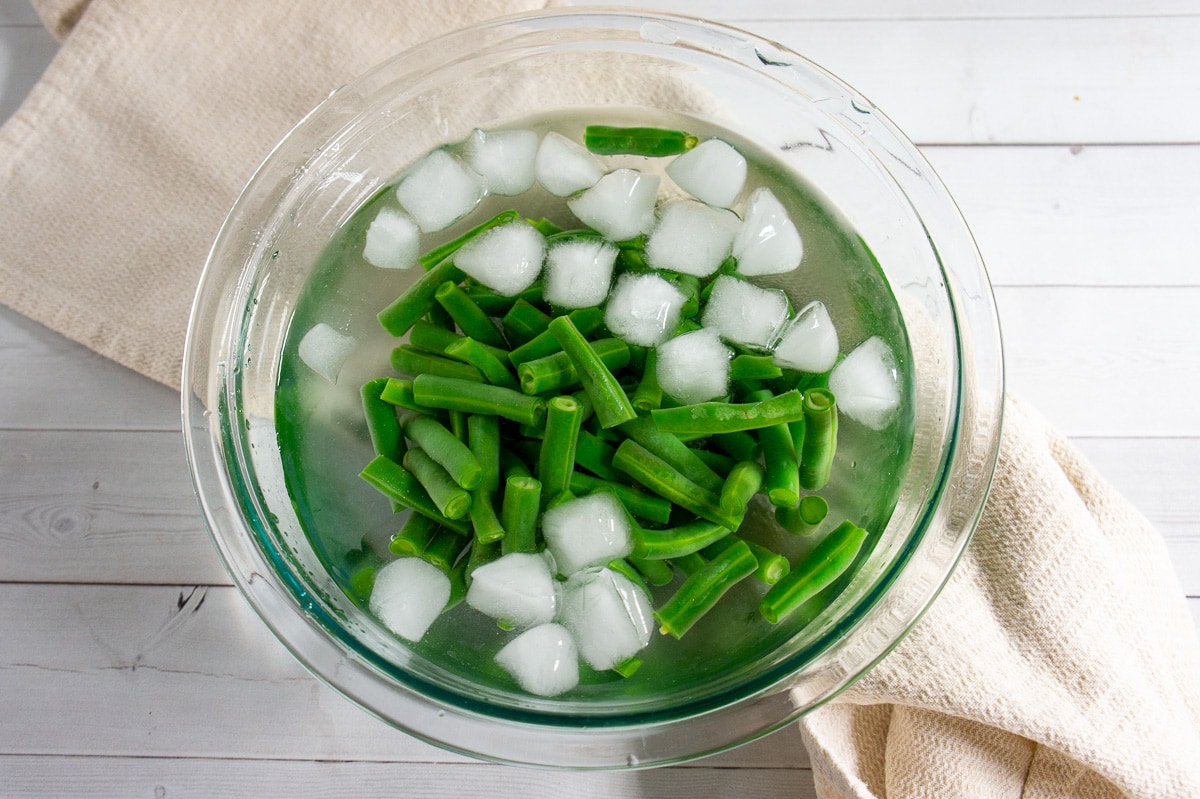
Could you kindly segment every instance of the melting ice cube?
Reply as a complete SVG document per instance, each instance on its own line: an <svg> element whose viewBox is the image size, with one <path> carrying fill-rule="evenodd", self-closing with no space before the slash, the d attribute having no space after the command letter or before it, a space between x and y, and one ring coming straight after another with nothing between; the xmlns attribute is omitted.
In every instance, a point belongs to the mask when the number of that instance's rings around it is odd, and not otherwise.
<svg viewBox="0 0 1200 799"><path fill-rule="evenodd" d="M541 696L555 696L569 690L578 684L578 654L576 646L568 630L560 624L548 623L530 629L516 637L498 652L495 659L517 682L526 691Z"/></svg>
<svg viewBox="0 0 1200 799"><path fill-rule="evenodd" d="M747 167L745 158L730 145L717 139L710 139L677 157L666 168L666 172L681 188L708 205L726 208L732 207L741 193L746 179Z"/></svg>
<svg viewBox="0 0 1200 799"><path fill-rule="evenodd" d="M774 343L780 328L787 319L788 307L786 295L780 291L761 288L732 276L721 275L714 283L701 319L703 326L714 330L723 338L732 342L761 349L769 349Z"/></svg>
<svg viewBox="0 0 1200 799"><path fill-rule="evenodd" d="M484 179L468 167L458 158L443 149L436 149L417 162L396 187L396 196L402 207L416 222L422 231L427 233L442 230L468 214L484 195Z"/></svg>
<svg viewBox="0 0 1200 799"><path fill-rule="evenodd" d="M609 297L605 312L605 324L612 333L628 343L643 346L654 346L665 340L678 326L683 305L686 300L686 296L668 281L654 274L637 274L625 273L619 278L615 288Z"/></svg>
<svg viewBox="0 0 1200 799"><path fill-rule="evenodd" d="M568 201L569 208L582 222L613 241L623 241L648 232L655 223L654 209L660 180L657 176L644 174L632 169L618 169L600 179L594 186L578 196Z"/></svg>
<svg viewBox="0 0 1200 799"><path fill-rule="evenodd" d="M416 263L419 253L419 228L409 216L395 209L382 208L370 224L366 232L363 253L364 260L377 267L391 269L407 269Z"/></svg>
<svg viewBox="0 0 1200 799"><path fill-rule="evenodd" d="M703 277L713 274L729 254L739 226L739 220L732 212L713 208L692 200L677 200L665 206L658 223L647 240L645 251L648 262L652 267Z"/></svg>
<svg viewBox="0 0 1200 799"><path fill-rule="evenodd" d="M858 346L834 367L829 379L829 387L841 412L872 429L879 430L887 425L900 402L897 364L894 354L881 338L873 336Z"/></svg>
<svg viewBox="0 0 1200 799"><path fill-rule="evenodd" d="M555 582L546 558L540 555L525 553L510 553L475 569L465 600L469 606L491 617L509 622L516 627L529 627L551 621L554 617L556 606Z"/></svg>
<svg viewBox="0 0 1200 799"><path fill-rule="evenodd" d="M560 575L569 575L583 568L605 563L628 554L632 547L629 522L622 505L611 494L600 492L562 503L546 511L542 520L542 527L547 546L554 558Z"/></svg>
<svg viewBox="0 0 1200 799"><path fill-rule="evenodd" d="M818 300L805 306L785 328L779 342L775 347L773 361L782 367L813 373L823 373L832 368L836 361L839 347L837 333L825 305Z"/></svg>
<svg viewBox="0 0 1200 799"><path fill-rule="evenodd" d="M606 298L611 282L613 267L618 254L617 248L603 239L591 237L573 239L555 242L549 249L546 260L543 293L545 299L553 305L573 309L600 305Z"/></svg>
<svg viewBox="0 0 1200 799"><path fill-rule="evenodd" d="M537 181L548 191L555 195L564 197L594 186L604 174L604 169L599 159L582 145L555 132L549 132L543 139L537 151L535 162L535 173Z"/></svg>
<svg viewBox="0 0 1200 799"><path fill-rule="evenodd" d="M609 669L632 656L649 643L653 626L653 606L646 592L623 575L607 568L596 568L578 572L569 579L564 588L560 619L573 635L582 658L596 669Z"/></svg>
<svg viewBox="0 0 1200 799"><path fill-rule="evenodd" d="M377 571L369 601L369 609L380 621L397 635L409 641L419 641L444 608L450 597L450 580L444 572L421 558L405 557L388 563Z"/></svg>
<svg viewBox="0 0 1200 799"><path fill-rule="evenodd" d="M722 344L716 330L703 328L673 338L657 348L656 376L663 391L681 404L692 404L712 400L725 394L728 389L731 351Z"/></svg>
<svg viewBox="0 0 1200 799"><path fill-rule="evenodd" d="M520 194L528 190L533 184L535 158L538 147L537 134L529 130L511 130L485 131L476 128L467 140L463 151L466 162L473 170L484 178L488 193L508 196Z"/></svg>
<svg viewBox="0 0 1200 799"><path fill-rule="evenodd" d="M298 346L298 354L303 362L331 383L336 384L342 366L353 350L357 339L339 332L324 322L316 324L305 333Z"/></svg>
<svg viewBox="0 0 1200 799"><path fill-rule="evenodd" d="M747 276L759 276L788 272L799 266L803 256L803 245L798 232L783 206L768 188L762 187L752 193L745 207L743 224L734 241L732 251L738 261L737 272Z"/></svg>
<svg viewBox="0 0 1200 799"><path fill-rule="evenodd" d="M541 272L545 253L545 237L524 220L516 220L491 229L466 243L455 256L454 264L464 272L489 288L504 296L513 296L530 287Z"/></svg>

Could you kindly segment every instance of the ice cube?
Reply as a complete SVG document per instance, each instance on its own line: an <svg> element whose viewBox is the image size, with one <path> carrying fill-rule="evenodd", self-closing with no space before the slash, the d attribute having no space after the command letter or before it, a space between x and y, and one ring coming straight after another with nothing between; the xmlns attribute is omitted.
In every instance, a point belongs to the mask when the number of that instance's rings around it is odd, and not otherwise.
<svg viewBox="0 0 1200 799"><path fill-rule="evenodd" d="M419 641L441 612L449 600L451 587L449 578L444 572L421 558L405 557L388 563L377 571L369 600L369 610L396 635L413 642Z"/></svg>
<svg viewBox="0 0 1200 799"><path fill-rule="evenodd" d="M674 338L657 347L656 376L663 391L682 405L708 401L723 396L728 390L731 351L722 344L716 330L703 328Z"/></svg>
<svg viewBox="0 0 1200 799"><path fill-rule="evenodd" d="M604 168L599 159L582 145L555 132L548 132L538 148L535 160L535 173L537 181L550 193L564 197L594 186L604 174Z"/></svg>
<svg viewBox="0 0 1200 799"><path fill-rule="evenodd" d="M694 200L678 200L667 204L646 243L645 252L648 263L653 267L702 277L713 274L729 254L740 223L737 217L730 211L712 208Z"/></svg>
<svg viewBox="0 0 1200 799"><path fill-rule="evenodd" d="M543 292L544 298L552 304L560 307L573 309L600 305L604 301L610 287L614 263L618 254L617 248L603 239L591 236L554 242L550 247L546 259Z"/></svg>
<svg viewBox="0 0 1200 799"><path fill-rule="evenodd" d="M460 159L443 149L435 149L415 164L400 182L395 191L397 199L406 212L415 220L421 231L428 233L442 230L468 214L484 195L484 179L464 164Z"/></svg>
<svg viewBox="0 0 1200 799"><path fill-rule="evenodd" d="M879 430L886 426L900 403L898 370L895 355L881 338L873 336L858 346L833 368L829 380L829 387L841 412L872 429Z"/></svg>
<svg viewBox="0 0 1200 799"><path fill-rule="evenodd" d="M548 622L554 618L556 607L555 582L546 558L540 555L525 553L510 553L477 568L472 574L471 584L464 600L468 605L484 614L511 623L514 627L525 628Z"/></svg>
<svg viewBox="0 0 1200 799"><path fill-rule="evenodd" d="M787 320L788 306L786 295L781 291L762 288L732 276L721 275L714 283L700 320L704 327L713 329L723 338L730 342L761 349L770 349L775 342L781 327Z"/></svg>
<svg viewBox="0 0 1200 799"><path fill-rule="evenodd" d="M813 373L823 373L832 368L836 361L839 347L837 333L825 305L819 301L814 301L802 308L792 321L785 326L780 339L774 350L773 362L783 367Z"/></svg>
<svg viewBox="0 0 1200 799"><path fill-rule="evenodd" d="M304 363L331 383L336 385L341 368L357 343L355 338L339 332L326 323L320 321L305 333L298 346L299 357Z"/></svg>
<svg viewBox="0 0 1200 799"><path fill-rule="evenodd" d="M732 251L738 261L737 272L747 276L757 276L783 273L794 270L801 262L803 255L803 245L798 232L783 206L768 188L762 187L752 193L745 207L743 224L734 241Z"/></svg>
<svg viewBox="0 0 1200 799"><path fill-rule="evenodd" d="M653 626L653 606L647 592L622 575L608 568L586 569L572 576L564 587L560 620L572 633L582 658L594 668L601 670L609 669L637 653L649 643Z"/></svg>
<svg viewBox="0 0 1200 799"><path fill-rule="evenodd" d="M508 672L525 691L540 696L555 696L569 690L578 684L578 654L576 646L568 630L560 624L549 623L535 627L520 634L501 649L495 657L496 662Z"/></svg>
<svg viewBox="0 0 1200 799"><path fill-rule="evenodd" d="M617 169L604 176L592 187L580 195L568 201L569 208L582 222L613 241L624 241L649 231L655 223L654 210L660 178L653 175L645 175L635 169Z"/></svg>
<svg viewBox="0 0 1200 799"><path fill-rule="evenodd" d="M628 343L640 346L654 346L665 340L678 327L682 307L686 300L685 295L668 281L654 274L635 274L627 273L620 276L608 300L605 312L605 323L610 332Z"/></svg>
<svg viewBox="0 0 1200 799"><path fill-rule="evenodd" d="M543 263L546 245L544 236L525 220L519 219L491 229L466 243L455 256L455 265L462 271L501 295L512 296L530 287L539 276Z"/></svg>
<svg viewBox="0 0 1200 799"><path fill-rule="evenodd" d="M538 145L537 133L529 130L509 130L487 131L475 129L465 143L463 151L468 166L484 178L487 192L491 194L508 196L520 194L531 188L534 180L534 166Z"/></svg>
<svg viewBox="0 0 1200 799"><path fill-rule="evenodd" d="M730 145L718 139L710 139L677 157L666 168L666 172L681 188L708 205L725 208L732 207L742 192L747 173L746 159Z"/></svg>
<svg viewBox="0 0 1200 799"><path fill-rule="evenodd" d="M559 573L566 576L586 567L605 563L628 554L632 547L629 522L623 507L615 497L605 492L597 493L571 500L547 510L543 516L542 527L547 546L554 558Z"/></svg>
<svg viewBox="0 0 1200 799"><path fill-rule="evenodd" d="M370 224L366 232L363 253L364 260L377 267L391 269L407 269L416 263L419 253L419 228L409 216L396 209L382 208Z"/></svg>

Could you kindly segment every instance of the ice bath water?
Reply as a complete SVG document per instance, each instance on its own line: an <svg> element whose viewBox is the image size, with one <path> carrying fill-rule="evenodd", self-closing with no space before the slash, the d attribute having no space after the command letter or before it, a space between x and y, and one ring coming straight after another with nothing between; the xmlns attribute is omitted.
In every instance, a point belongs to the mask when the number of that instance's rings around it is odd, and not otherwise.
<svg viewBox="0 0 1200 799"><path fill-rule="evenodd" d="M387 500L357 475L374 455L364 424L359 389L368 379L392 373L387 356L399 342L382 330L375 316L419 275L420 265L406 271L375 268L362 259L366 228L381 206L397 207L390 187L365 204L330 241L293 312L278 379L276 427L289 493L302 526L334 580L365 609L367 600L349 583L364 545L387 557L387 545L407 513L393 514ZM817 535L801 537L780 530L763 494L754 498L740 533L796 561L845 518L872 532L864 556L890 518L909 456L913 431L909 346L893 294L866 244L822 194L776 156L702 120L640 109L624 115L609 110L520 120L504 127L557 132L580 142L586 124L649 125L677 129L730 142L749 162L745 195L756 186L768 186L787 210L804 243L803 263L792 273L752 279L759 286L784 289L795 312L813 300L823 301L836 325L843 355L873 335L881 338L896 356L900 379L901 410L878 432L843 416L839 421L837 454L828 486L820 491L831 508ZM649 646L638 654L644 663L630 679L580 663L580 685L558 699L567 704L583 702L603 715L606 708L626 708L640 696L671 694L681 703L737 685L747 677L778 676L770 668L794 648L793 638L843 584L845 579L776 626L764 621L756 607L768 587L752 579L742 581L680 640L655 632ZM437 665L449 685L472 686L519 707L524 697L512 678L493 661L496 654L514 635L463 603L438 618L413 651ZM567 229L581 227L563 200L535 186L518 197L486 196L470 215L441 232L421 236L422 253L506 209L515 208L528 218L546 217ZM320 322L358 341L334 385L304 364L296 353L302 335ZM606 170L627 167L662 176L659 199L683 194L663 173L669 158L605 156ZM658 607L682 581L678 575L672 584L651 590Z"/></svg>

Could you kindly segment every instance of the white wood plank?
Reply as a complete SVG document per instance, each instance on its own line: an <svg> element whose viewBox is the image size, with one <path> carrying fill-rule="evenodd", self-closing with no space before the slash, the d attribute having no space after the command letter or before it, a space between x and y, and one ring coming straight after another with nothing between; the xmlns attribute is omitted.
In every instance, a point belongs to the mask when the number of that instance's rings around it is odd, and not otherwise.
<svg viewBox="0 0 1200 799"><path fill-rule="evenodd" d="M651 3L641 0L616 0L605 5L639 9L652 8L675 13L725 21L782 19L795 20L858 20L967 19L1117 17L1138 17L1192 15L1197 11L1195 4L1187 0L1157 0L1153 3L1134 0L1075 0L1050 4L1036 0L976 0L966 3L956 0L847 0L837 3L796 3L792 0L745 0L732 4L724 0L655 0ZM588 5L580 0L572 0L571 5Z"/></svg>
<svg viewBox="0 0 1200 799"><path fill-rule="evenodd" d="M20 377L0 380L0 428L17 429L137 429L180 430L178 394L170 389L122 367L20 315L0 305L0 374Z"/></svg>
<svg viewBox="0 0 1200 799"><path fill-rule="evenodd" d="M1200 437L1200 415L1196 415L1194 399L1200 392L1200 288L1101 288L999 287L995 291L1006 349L1009 390L1025 397L1068 436Z"/></svg>
<svg viewBox="0 0 1200 799"><path fill-rule="evenodd" d="M994 285L1200 285L1200 195L1194 189L1195 176L1200 174L1200 146L1104 147L926 147L922 150L954 196L976 239Z"/></svg>
<svg viewBox="0 0 1200 799"><path fill-rule="evenodd" d="M1200 438L1192 437L1141 439L1083 437L1072 440L1074 444L1104 478L1161 530L1165 537L1174 539L1193 538L1200 540L1200 493L1197 489L1196 477L1200 475Z"/></svg>
<svg viewBox="0 0 1200 799"><path fill-rule="evenodd" d="M0 24L0 124L16 110L40 77L58 50L58 42L39 24L35 13L33 24ZM0 23L4 23L5 16L23 16L15 11L0 15Z"/></svg>
<svg viewBox="0 0 1200 799"><path fill-rule="evenodd" d="M0 431L0 519L0 581L229 584L229 579L206 532L192 490L180 435L175 432L72 432Z"/></svg>
<svg viewBox="0 0 1200 799"><path fill-rule="evenodd" d="M482 796L540 797L565 796L581 799L605 799L612 797L667 799L722 799L735 795L742 799L773 799L784 796L806 799L816 796L810 771L786 769L671 768L637 772L552 772L484 764L395 765L382 763L138 758L0 757L0 774L6 798L45 796L125 799L132 796L216 799L255 796L319 796L327 799L396 796L448 799Z"/></svg>
<svg viewBox="0 0 1200 799"><path fill-rule="evenodd" d="M392 762L470 762L466 759L425 744L381 723L309 676L274 638L233 588L123 587L0 584L0 708L0 754L151 756L387 761ZM807 767L797 731L791 727L740 749L699 763L765 768Z"/></svg>

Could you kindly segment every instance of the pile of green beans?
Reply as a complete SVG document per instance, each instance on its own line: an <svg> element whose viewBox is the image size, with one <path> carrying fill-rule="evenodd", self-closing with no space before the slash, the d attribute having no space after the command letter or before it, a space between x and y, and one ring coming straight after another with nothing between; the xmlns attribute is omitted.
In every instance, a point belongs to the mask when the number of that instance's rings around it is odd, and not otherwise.
<svg viewBox="0 0 1200 799"><path fill-rule="evenodd" d="M601 308L562 310L543 301L539 283L516 296L503 297L464 275L453 263L457 249L485 230L521 218L508 210L420 257L424 274L379 314L379 323L398 340L389 362L396 374L372 379L361 388L364 418L375 456L360 474L399 510L412 510L388 546L393 555L422 557L447 572L452 579L452 604L462 597L475 569L507 553L543 550L540 514L557 503L602 490L618 499L631 521L633 550L610 566L643 585L654 599L661 633L682 637L733 588L744 581L761 584L761 616L774 625L823 592L838 589L872 537L850 521L827 529L828 504L817 493L828 481L837 446L837 399L813 377L778 367L760 352L735 351L729 395L724 400L678 407L657 385L655 349L632 346L608 333ZM652 129L589 128L589 146L604 152L679 152L696 144L684 135L657 140ZM771 549L761 531L740 530L752 502L772 508L782 536L815 537L807 555L791 559ZM672 276L690 298L679 331L697 328L710 279ZM642 240L621 243L617 268L645 269ZM599 235L592 231L562 231L546 219L529 221L545 235ZM365 570L351 579L353 585L369 587L372 576ZM617 673L632 674L639 662L622 664Z"/></svg>

